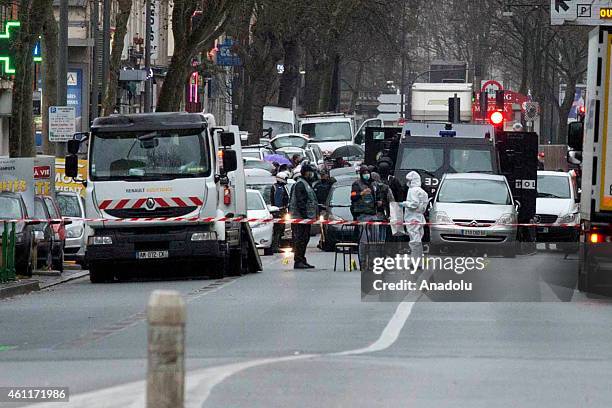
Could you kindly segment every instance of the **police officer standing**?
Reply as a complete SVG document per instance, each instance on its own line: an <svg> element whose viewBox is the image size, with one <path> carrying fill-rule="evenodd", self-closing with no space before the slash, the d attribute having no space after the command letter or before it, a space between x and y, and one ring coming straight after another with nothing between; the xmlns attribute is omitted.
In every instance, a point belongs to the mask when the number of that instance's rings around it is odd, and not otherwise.
<svg viewBox="0 0 612 408"><path fill-rule="evenodd" d="M275 206L279 208L279 213L274 215L278 218L283 218L287 212L287 208L289 203L289 196L286 188L288 176L288 173L283 171L278 173L276 176L276 181L271 191L271 203ZM279 252L281 239L286 225L279 223L275 223L273 227L273 236L271 248L272 252Z"/></svg>
<svg viewBox="0 0 612 408"><path fill-rule="evenodd" d="M311 185L315 179L315 169L309 164L304 164L301 168L301 172L293 188L289 204L289 210L293 218L308 219L315 219L317 216L317 211L318 205L316 195ZM292 224L292 237L294 244L294 269L310 269L315 267L308 263L305 255L310 236L311 224Z"/></svg>

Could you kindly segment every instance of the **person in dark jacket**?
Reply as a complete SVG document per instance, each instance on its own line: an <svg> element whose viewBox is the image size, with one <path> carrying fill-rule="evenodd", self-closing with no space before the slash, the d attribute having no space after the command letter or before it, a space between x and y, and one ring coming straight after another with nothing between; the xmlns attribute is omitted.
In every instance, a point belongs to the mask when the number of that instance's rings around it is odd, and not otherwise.
<svg viewBox="0 0 612 408"><path fill-rule="evenodd" d="M301 174L293 188L289 203L289 211L292 218L305 219L316 219L318 206L316 195L311 185L315 178L315 168L308 164L304 164L301 168ZM311 224L291 224L294 247L294 269L309 269L315 267L308 263L305 255L310 236Z"/></svg>
<svg viewBox="0 0 612 408"><path fill-rule="evenodd" d="M278 207L279 209L278 213L273 214L275 218L283 218L287 212L287 208L289 204L289 197L286 186L289 174L286 172L279 172L276 176L276 181L271 191L271 201L272 205ZM275 223L273 227L273 234L271 248L272 252L279 252L281 239L285 228L285 224L279 223Z"/></svg>
<svg viewBox="0 0 612 408"><path fill-rule="evenodd" d="M375 199L375 195L372 184L371 173L367 166L361 166L359 173L360 177L352 184L351 193L351 213L355 220L362 220L377 214L377 204Z"/></svg>
<svg viewBox="0 0 612 408"><path fill-rule="evenodd" d="M336 181L336 179L330 176L329 172L326 170L322 170L320 173L320 180L315 184L314 188L317 198L319 204L325 204L328 197L330 191L333 185Z"/></svg>

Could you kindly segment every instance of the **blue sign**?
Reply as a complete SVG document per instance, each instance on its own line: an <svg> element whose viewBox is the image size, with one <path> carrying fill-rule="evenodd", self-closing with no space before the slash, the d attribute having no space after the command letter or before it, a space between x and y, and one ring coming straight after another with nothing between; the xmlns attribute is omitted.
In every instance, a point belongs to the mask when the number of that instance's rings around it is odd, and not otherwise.
<svg viewBox="0 0 612 408"><path fill-rule="evenodd" d="M223 43L218 45L219 50L217 54L217 65L224 66L238 66L242 65L241 60L238 55L234 53L232 49L234 45L233 40L226 38Z"/></svg>
<svg viewBox="0 0 612 408"><path fill-rule="evenodd" d="M42 60L42 50L40 38L35 44L33 51L33 61L36 62L41 62Z"/></svg>
<svg viewBox="0 0 612 408"><path fill-rule="evenodd" d="M82 69L78 68L73 69L69 69L67 75L67 106L75 106L76 125L77 131L81 130L82 116L82 87L83 83L82 76Z"/></svg>

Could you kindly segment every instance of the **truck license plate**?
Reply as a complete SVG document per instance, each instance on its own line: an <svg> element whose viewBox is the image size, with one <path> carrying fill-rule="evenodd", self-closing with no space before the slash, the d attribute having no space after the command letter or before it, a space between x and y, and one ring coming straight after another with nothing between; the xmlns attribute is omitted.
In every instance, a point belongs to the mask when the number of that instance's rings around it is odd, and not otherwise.
<svg viewBox="0 0 612 408"><path fill-rule="evenodd" d="M486 232L482 230L462 230L462 234L465 236L486 236Z"/></svg>
<svg viewBox="0 0 612 408"><path fill-rule="evenodd" d="M169 253L166 249L162 251L141 251L137 252L137 259L162 259L167 258L169 257Z"/></svg>

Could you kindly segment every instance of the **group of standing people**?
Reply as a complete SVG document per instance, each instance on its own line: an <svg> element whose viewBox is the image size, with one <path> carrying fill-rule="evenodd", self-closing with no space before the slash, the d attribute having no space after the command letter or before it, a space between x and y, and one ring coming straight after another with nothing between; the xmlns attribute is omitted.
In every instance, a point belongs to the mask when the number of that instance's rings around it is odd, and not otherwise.
<svg viewBox="0 0 612 408"><path fill-rule="evenodd" d="M410 239L410 246L413 257L420 257L423 251L422 246L425 218L428 202L428 195L421 187L421 178L417 172L409 172L406 177L407 192L404 199L404 189L399 181L390 175L390 166L383 162L378 168L362 165L359 169L359 177L351 186L351 213L356 221L389 221L392 217L392 206L397 209L403 209L403 220L406 224L405 230ZM335 181L325 169L320 171L310 163L300 163L299 174L293 187L291 195L288 195L286 186L289 173L285 171L276 173L276 183L273 190L272 204L282 209L281 218L288 211L294 219L314 220L318 218L320 205L324 204ZM310 269L315 267L306 259L306 250L310 237L311 223L297 223L291 225L294 257L294 269ZM370 229L360 228L360 243L375 240L381 242L387 239L388 228L381 227ZM275 238L277 245L284 229L284 224L275 224Z"/></svg>

